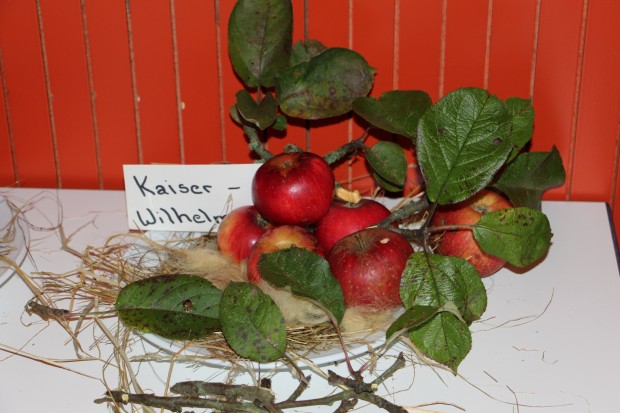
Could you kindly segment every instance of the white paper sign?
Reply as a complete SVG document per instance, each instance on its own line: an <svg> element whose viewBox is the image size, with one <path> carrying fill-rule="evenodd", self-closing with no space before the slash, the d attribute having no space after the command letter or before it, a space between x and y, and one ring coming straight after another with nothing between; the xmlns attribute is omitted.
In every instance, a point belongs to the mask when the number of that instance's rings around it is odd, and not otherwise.
<svg viewBox="0 0 620 413"><path fill-rule="evenodd" d="M129 229L173 231L187 231L206 232L215 229L227 212L236 207L252 204L251 193L251 181L260 164L220 164L216 165L124 165L124 175Z"/></svg>

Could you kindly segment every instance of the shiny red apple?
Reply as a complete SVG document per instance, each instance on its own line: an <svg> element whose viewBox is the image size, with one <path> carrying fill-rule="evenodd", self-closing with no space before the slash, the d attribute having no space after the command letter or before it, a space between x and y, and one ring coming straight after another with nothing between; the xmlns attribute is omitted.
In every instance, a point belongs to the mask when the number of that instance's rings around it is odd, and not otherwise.
<svg viewBox="0 0 620 413"><path fill-rule="evenodd" d="M498 210L506 209L512 207L511 203L503 196L490 190L483 190L471 198L458 204L438 207L429 226L434 227L476 224L484 214ZM481 250L470 229L469 228L448 230L440 235L437 243L436 252L443 255L460 257L469 261L478 271L481 277L486 277L492 275L504 266L506 261L500 258L487 254Z"/></svg>
<svg viewBox="0 0 620 413"><path fill-rule="evenodd" d="M402 236L391 230L380 228L367 228L344 237L334 245L327 258L333 275L339 280L347 307L364 307L372 309L385 309L398 307L402 305L400 295L400 280L408 258L414 252L411 244Z"/></svg>
<svg viewBox="0 0 620 413"><path fill-rule="evenodd" d="M304 248L323 256L325 256L317 240L312 233L303 227L286 225L274 226L269 229L259 238L250 251L247 262L247 275L250 282L257 284L263 280L258 269L258 263L262 254L273 252L292 247Z"/></svg>
<svg viewBox="0 0 620 413"><path fill-rule="evenodd" d="M348 235L375 224L382 220L390 215L390 210L384 205L373 199L363 198L357 203L350 203L339 200L334 200L329 210L315 226L314 234L325 251L329 252L337 241Z"/></svg>
<svg viewBox="0 0 620 413"><path fill-rule="evenodd" d="M221 222L218 227L217 236L217 245L220 252L230 258L233 262L238 263L246 259L251 248L261 235L262 236L270 226L260 215L254 206L248 205L236 208L229 212Z"/></svg>
<svg viewBox="0 0 620 413"><path fill-rule="evenodd" d="M321 219L330 207L334 196L335 181L332 169L322 157L310 152L294 152L292 153L282 153L271 158L259 167L255 174L252 184L252 193L253 203L259 212L266 220L275 225L288 225L307 226L315 223Z"/></svg>

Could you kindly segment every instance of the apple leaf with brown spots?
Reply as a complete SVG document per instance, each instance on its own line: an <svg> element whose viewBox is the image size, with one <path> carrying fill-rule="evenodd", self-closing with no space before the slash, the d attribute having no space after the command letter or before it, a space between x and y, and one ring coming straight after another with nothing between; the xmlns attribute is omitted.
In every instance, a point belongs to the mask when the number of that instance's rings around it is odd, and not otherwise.
<svg viewBox="0 0 620 413"><path fill-rule="evenodd" d="M512 117L500 100L483 89L475 88L462 88L449 93L432 106L422 117L419 123L416 144L417 159L426 183L426 193L430 201L443 205L450 204L465 200L490 184L497 172L504 164L512 149L511 129L512 125Z"/></svg>
<svg viewBox="0 0 620 413"><path fill-rule="evenodd" d="M220 313L222 332L230 347L240 356L261 363L274 361L283 356L286 348L286 325L282 313L271 297L260 290L257 286L247 283L230 283L223 291L220 307Z"/></svg>
<svg viewBox="0 0 620 413"><path fill-rule="evenodd" d="M282 112L289 116L304 119L320 119L332 117L344 114L352 110L352 104L354 100L369 93L373 84L375 71L360 54L352 50L344 48L330 48L307 60L290 68L277 79L276 88L276 97Z"/></svg>
<svg viewBox="0 0 620 413"><path fill-rule="evenodd" d="M292 6L290 0L238 0L235 5L228 21L228 50L231 62L235 71L247 87L273 87L276 79L289 65L292 46Z"/></svg>
<svg viewBox="0 0 620 413"><path fill-rule="evenodd" d="M126 286L119 292L115 305L119 317L125 325L146 333L152 333L168 339L185 340L203 338L219 329L219 305L222 292L210 282L202 277L191 275L177 274L155 276L137 281Z"/></svg>
<svg viewBox="0 0 620 413"><path fill-rule="evenodd" d="M549 249L552 237L552 233L548 219L544 213L536 210L524 207L519 207L491 212L483 215L481 219L472 227L474 237L482 249L489 254L499 257L518 267L525 267L539 260Z"/></svg>

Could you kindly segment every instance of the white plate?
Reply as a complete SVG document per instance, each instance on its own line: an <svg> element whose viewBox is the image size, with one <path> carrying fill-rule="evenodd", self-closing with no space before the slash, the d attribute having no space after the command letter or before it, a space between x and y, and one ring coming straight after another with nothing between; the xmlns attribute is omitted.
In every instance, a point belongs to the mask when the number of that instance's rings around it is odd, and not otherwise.
<svg viewBox="0 0 620 413"><path fill-rule="evenodd" d="M242 359L234 361L223 360L214 356L204 347L190 346L184 348L187 343L180 341L169 340L153 334L140 334L142 339L159 350L172 354L178 354L195 359L195 361L208 366L227 369L236 366L243 366L258 371L269 371L290 370L289 364L283 359L267 363L257 363ZM306 354L287 354L301 369L307 369L313 366L323 367L329 365L336 365L342 363L345 359L343 349L335 342L333 347L322 351L310 352ZM364 338L361 344L359 338L352 344L348 344L345 338L345 344L349 360L374 352L378 352L385 343L385 332L378 332Z"/></svg>
<svg viewBox="0 0 620 413"><path fill-rule="evenodd" d="M159 350L172 354L180 353L188 357L192 357L203 364L219 368L231 368L236 365L243 365L261 371L284 370L291 368L285 361L280 360L269 363L257 363L244 360L232 362L215 357L206 347L197 346L184 348L187 343L163 338L154 334L140 334L142 339ZM296 356L290 355L292 359L297 359L296 364L301 368L308 368L312 365L321 366L340 363L346 359L343 350L337 343L327 349L310 352ZM352 359L367 354L372 351L376 351L385 344L385 332L379 331L369 335L358 334L348 340L344 339L348 357ZM145 236L151 240L167 245L177 247L183 244L182 240L201 235L197 233L156 231L145 232ZM134 256L127 259L138 259L142 265L158 265L164 257L154 253L149 253L149 246L144 242L139 241L128 254Z"/></svg>
<svg viewBox="0 0 620 413"><path fill-rule="evenodd" d="M22 264L27 254L27 251L30 240L28 227L15 211L13 211L5 198L0 195L0 255L4 258L18 266ZM7 282L14 272L14 268L4 262L0 262L0 286Z"/></svg>

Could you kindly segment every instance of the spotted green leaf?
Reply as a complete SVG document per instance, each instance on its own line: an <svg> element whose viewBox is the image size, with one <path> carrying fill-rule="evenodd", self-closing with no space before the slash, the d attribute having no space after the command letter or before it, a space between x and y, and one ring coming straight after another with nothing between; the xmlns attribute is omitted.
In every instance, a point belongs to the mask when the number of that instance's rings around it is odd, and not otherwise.
<svg viewBox="0 0 620 413"><path fill-rule="evenodd" d="M228 26L228 43L229 55L234 69L247 87L274 87L275 80L289 65L292 43L292 5L290 0L237 0L229 19Z"/></svg>
<svg viewBox="0 0 620 413"><path fill-rule="evenodd" d="M147 333L153 333L168 339L185 340L204 338L219 328L219 305L222 292L206 279L198 276L181 274L179 275L162 275L143 279L127 285L118 294L115 306L120 318L125 325Z"/></svg>
<svg viewBox="0 0 620 413"><path fill-rule="evenodd" d="M416 142L417 159L426 183L426 192L430 201L442 204L451 204L467 199L488 185L505 162L512 149L511 133L512 119L504 104L495 96L482 89L474 88L462 88L447 94L428 110L420 120Z"/></svg>
<svg viewBox="0 0 620 413"><path fill-rule="evenodd" d="M368 95L373 83L374 71L362 56L355 51L343 48L330 48L305 61L290 68L279 78L276 87L276 97L282 112L289 116L305 119L319 119L337 116L351 111L353 102L356 98Z"/></svg>
<svg viewBox="0 0 620 413"><path fill-rule="evenodd" d="M548 250L551 242L552 234L548 219L544 213L530 208L519 207L491 212L483 215L481 219L473 226L472 230L474 237L482 249L489 254L499 257L518 267L524 267L535 262L543 256Z"/></svg>
<svg viewBox="0 0 620 413"><path fill-rule="evenodd" d="M286 349L286 328L285 321L280 310L270 297L253 284L245 283L230 283L223 292L220 306L222 331L229 345L238 355L257 362L268 362L277 360L283 355Z"/></svg>

